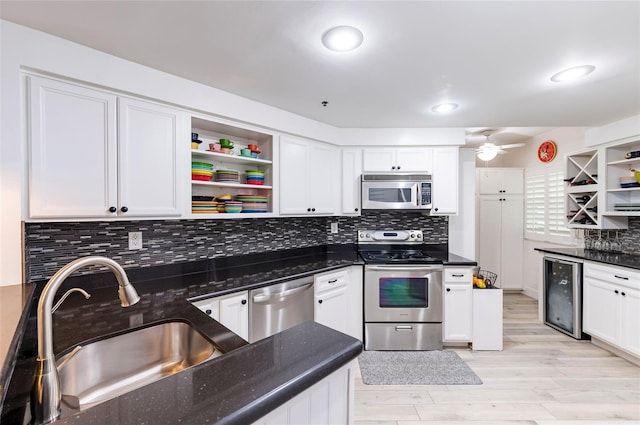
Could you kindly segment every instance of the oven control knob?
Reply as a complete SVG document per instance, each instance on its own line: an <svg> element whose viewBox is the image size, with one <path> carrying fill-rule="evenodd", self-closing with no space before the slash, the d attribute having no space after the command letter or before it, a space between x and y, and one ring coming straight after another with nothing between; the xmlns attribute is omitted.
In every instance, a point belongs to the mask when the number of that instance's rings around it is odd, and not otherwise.
<svg viewBox="0 0 640 425"><path fill-rule="evenodd" d="M370 238L371 236L371 234L367 233L366 236L366 238Z"/></svg>
<svg viewBox="0 0 640 425"><path fill-rule="evenodd" d="M411 238L415 238L415 234L411 234L410 237Z"/></svg>
<svg viewBox="0 0 640 425"><path fill-rule="evenodd" d="M417 237L419 239L423 238L422 237L422 234L418 234Z"/></svg>

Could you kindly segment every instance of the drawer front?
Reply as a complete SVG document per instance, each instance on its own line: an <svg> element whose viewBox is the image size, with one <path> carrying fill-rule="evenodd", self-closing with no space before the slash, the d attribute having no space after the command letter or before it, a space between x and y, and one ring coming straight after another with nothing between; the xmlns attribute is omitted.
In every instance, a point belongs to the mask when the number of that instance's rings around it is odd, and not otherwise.
<svg viewBox="0 0 640 425"><path fill-rule="evenodd" d="M584 275L607 282L632 288L640 289L640 272L631 269L608 266L586 262L585 261L583 271Z"/></svg>
<svg viewBox="0 0 640 425"><path fill-rule="evenodd" d="M472 281L472 269L466 268L444 268L444 282L461 282L466 283Z"/></svg>
<svg viewBox="0 0 640 425"><path fill-rule="evenodd" d="M439 350L443 348L442 335L442 323L367 323L365 326L365 350Z"/></svg>
<svg viewBox="0 0 640 425"><path fill-rule="evenodd" d="M348 280L348 270L344 270L342 271L315 276L314 281L315 279L315 294L330 290L334 288L341 287L346 285Z"/></svg>

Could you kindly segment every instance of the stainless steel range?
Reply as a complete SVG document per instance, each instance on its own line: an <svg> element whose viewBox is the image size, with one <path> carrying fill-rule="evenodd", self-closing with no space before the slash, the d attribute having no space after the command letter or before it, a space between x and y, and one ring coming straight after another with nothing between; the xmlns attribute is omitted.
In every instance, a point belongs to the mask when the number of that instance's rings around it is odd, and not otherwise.
<svg viewBox="0 0 640 425"><path fill-rule="evenodd" d="M358 252L366 264L364 268L364 292L365 350L433 350L442 349L442 281L443 259L448 255L446 244L428 244L423 242L423 234L421 230L399 230L389 231L361 230L358 234Z"/></svg>

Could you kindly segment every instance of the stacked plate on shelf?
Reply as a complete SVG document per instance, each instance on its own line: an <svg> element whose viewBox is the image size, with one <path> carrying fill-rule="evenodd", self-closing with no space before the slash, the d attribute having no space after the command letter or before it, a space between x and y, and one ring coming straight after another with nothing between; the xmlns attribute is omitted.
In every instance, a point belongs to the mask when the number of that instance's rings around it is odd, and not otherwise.
<svg viewBox="0 0 640 425"><path fill-rule="evenodd" d="M638 203L629 203L627 204L614 204L614 211L637 212L640 212L640 204Z"/></svg>
<svg viewBox="0 0 640 425"><path fill-rule="evenodd" d="M213 173L213 165L209 163L204 162L192 161L192 180L210 181L212 177Z"/></svg>
<svg viewBox="0 0 640 425"><path fill-rule="evenodd" d="M217 170L215 174L215 181L223 183L240 183L240 173L236 170Z"/></svg>
<svg viewBox="0 0 640 425"><path fill-rule="evenodd" d="M247 213L268 212L268 196L250 195L237 195L236 198L238 201L242 202L242 212Z"/></svg>
<svg viewBox="0 0 640 425"><path fill-rule="evenodd" d="M217 206L218 208L218 201L213 200L213 196L192 196L192 213L197 214L213 214L218 213Z"/></svg>
<svg viewBox="0 0 640 425"><path fill-rule="evenodd" d="M264 171L258 170L246 170L246 184L260 185L264 185Z"/></svg>

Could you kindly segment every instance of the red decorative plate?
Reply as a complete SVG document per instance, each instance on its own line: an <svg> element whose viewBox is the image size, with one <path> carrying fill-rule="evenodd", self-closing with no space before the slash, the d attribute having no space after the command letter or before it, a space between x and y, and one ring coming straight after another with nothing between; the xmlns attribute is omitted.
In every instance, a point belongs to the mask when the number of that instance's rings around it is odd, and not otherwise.
<svg viewBox="0 0 640 425"><path fill-rule="evenodd" d="M538 149L538 157L540 161L546 163L552 161L555 157L557 152L557 148L555 142L548 140L541 143Z"/></svg>

